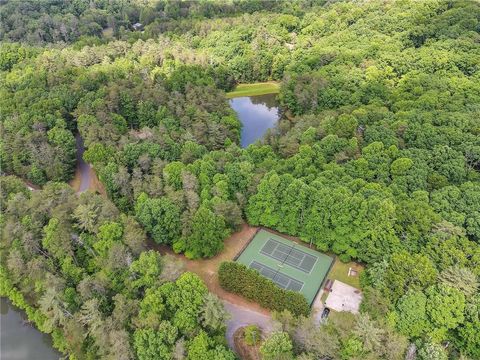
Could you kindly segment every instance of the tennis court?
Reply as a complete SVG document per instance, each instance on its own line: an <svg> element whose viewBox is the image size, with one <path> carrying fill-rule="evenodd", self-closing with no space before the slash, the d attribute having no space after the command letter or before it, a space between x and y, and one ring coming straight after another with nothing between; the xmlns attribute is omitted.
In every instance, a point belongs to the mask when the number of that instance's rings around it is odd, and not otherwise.
<svg viewBox="0 0 480 360"><path fill-rule="evenodd" d="M326 276L333 261L331 257L262 229L255 236L248 245L238 257L236 261L242 263L251 268L256 270L262 275L270 279L280 287L287 290L297 291L303 294L309 303L312 303Z"/></svg>
<svg viewBox="0 0 480 360"><path fill-rule="evenodd" d="M271 238L269 238L262 248L261 253L264 254L298 269L306 273L310 273L314 266L318 258L303 251L294 247L298 244L293 243L293 245L286 245L282 243Z"/></svg>
<svg viewBox="0 0 480 360"><path fill-rule="evenodd" d="M274 282L279 286L287 290L300 291L304 284L303 282L296 280L273 269L265 265L263 265L253 260L249 267L260 272L264 276L270 279Z"/></svg>

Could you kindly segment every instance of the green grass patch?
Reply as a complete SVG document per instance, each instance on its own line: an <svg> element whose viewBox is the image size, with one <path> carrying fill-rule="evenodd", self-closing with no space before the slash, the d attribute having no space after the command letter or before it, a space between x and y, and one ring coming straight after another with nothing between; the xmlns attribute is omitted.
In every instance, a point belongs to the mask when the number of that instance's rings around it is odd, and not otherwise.
<svg viewBox="0 0 480 360"><path fill-rule="evenodd" d="M350 329L351 329L355 326L356 320L356 315L349 312L344 311L338 312L332 309L331 310L328 317L328 322L332 324L335 328Z"/></svg>
<svg viewBox="0 0 480 360"><path fill-rule="evenodd" d="M279 83L275 82L264 82L260 83L244 84L239 84L234 90L226 94L227 98L231 98L251 96L270 94L275 94L279 93L280 87Z"/></svg>
<svg viewBox="0 0 480 360"><path fill-rule="evenodd" d="M354 262L344 263L337 258L327 278L334 280L338 280L344 283L354 287L360 290L360 283L359 281L361 272L363 271L363 266L359 264ZM350 268L356 271L358 273L354 276L349 276L348 273Z"/></svg>
<svg viewBox="0 0 480 360"><path fill-rule="evenodd" d="M323 303L324 304L329 294L329 292L324 291L322 294L321 299L321 303Z"/></svg>

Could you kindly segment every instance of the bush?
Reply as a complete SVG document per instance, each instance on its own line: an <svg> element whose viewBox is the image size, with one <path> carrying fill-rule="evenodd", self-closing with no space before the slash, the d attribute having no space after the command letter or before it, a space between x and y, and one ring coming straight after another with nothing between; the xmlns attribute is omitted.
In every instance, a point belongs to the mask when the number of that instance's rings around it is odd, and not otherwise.
<svg viewBox="0 0 480 360"><path fill-rule="evenodd" d="M287 310L296 316L309 314L310 308L304 296L299 293L282 289L275 284L270 280L262 276L255 270L247 268L245 265L234 262L223 262L220 266L218 275L221 287L226 290L243 296L249 300L257 302L262 306L268 309L279 311Z"/></svg>
<svg viewBox="0 0 480 360"><path fill-rule="evenodd" d="M293 352L293 345L290 337L287 333L283 332L275 332L268 338L264 341L260 348L260 352L263 360L290 360L294 359Z"/></svg>
<svg viewBox="0 0 480 360"><path fill-rule="evenodd" d="M254 325L249 325L244 328L244 339L246 344L250 346L253 346L259 343L261 339L261 332L258 326Z"/></svg>

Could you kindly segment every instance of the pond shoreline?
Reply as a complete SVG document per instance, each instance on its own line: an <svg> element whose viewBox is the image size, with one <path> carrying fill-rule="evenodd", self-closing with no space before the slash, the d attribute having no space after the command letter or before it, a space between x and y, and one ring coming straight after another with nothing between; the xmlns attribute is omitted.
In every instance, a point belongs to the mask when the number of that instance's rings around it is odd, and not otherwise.
<svg viewBox="0 0 480 360"><path fill-rule="evenodd" d="M26 312L16 306L6 297L2 297L2 322L10 321L7 331L2 331L2 340L7 344L14 344L7 351L3 345L1 351L1 358L8 358L13 360L31 358L42 360L58 359L63 356L54 348L51 336L40 332L27 318ZM280 108L276 99L276 94L270 91L266 94L243 95L229 99L230 105L242 123L241 147L245 147L254 142L262 139L267 130L275 127L281 117ZM88 190L92 190L105 195L105 191L92 166L83 160L83 155L85 150L83 140L80 134L76 132L76 157L77 161L74 178L68 183L74 190L78 194ZM32 191L40 190L41 188L23 179L26 186ZM22 342L9 340L15 336L22 338ZM240 106L235 109L234 103ZM17 336L16 333L22 333L22 336ZM17 356L16 352L22 353Z"/></svg>
<svg viewBox="0 0 480 360"><path fill-rule="evenodd" d="M262 140L269 129L275 128L281 117L281 112L276 98L276 94L267 94L263 95L236 97L229 100L230 107L236 112L238 118L242 124L240 143L241 147L244 148L251 144Z"/></svg>
<svg viewBox="0 0 480 360"><path fill-rule="evenodd" d="M51 335L42 332L36 328L34 323L29 320L25 311L15 306L8 297L1 297L1 319L2 325L0 329L2 344L0 351L0 358L4 359L21 360L25 359L48 360L58 359L64 356L54 348ZM74 190L78 194L87 190L97 191L102 194L105 194L103 187L90 164L86 163L83 159L84 148L83 141L79 133L76 134L77 162L74 178L68 183ZM22 179L29 190L34 191L41 190L40 186L31 183L25 179ZM12 342L12 338L17 339ZM9 325L5 327L5 323Z"/></svg>
<svg viewBox="0 0 480 360"><path fill-rule="evenodd" d="M35 327L34 323L29 320L25 312L16 306L6 297L1 297L1 317L2 325L0 329L1 344L0 351L0 358L4 359L15 360L33 359L40 360L55 360L64 356L54 348L52 338L49 334L43 333Z"/></svg>
<svg viewBox="0 0 480 360"><path fill-rule="evenodd" d="M246 84L238 84L235 89L230 92L226 93L227 99L231 99L241 97L246 97L264 95L274 94L278 94L280 90L280 84L275 81L269 81L267 82L254 83Z"/></svg>

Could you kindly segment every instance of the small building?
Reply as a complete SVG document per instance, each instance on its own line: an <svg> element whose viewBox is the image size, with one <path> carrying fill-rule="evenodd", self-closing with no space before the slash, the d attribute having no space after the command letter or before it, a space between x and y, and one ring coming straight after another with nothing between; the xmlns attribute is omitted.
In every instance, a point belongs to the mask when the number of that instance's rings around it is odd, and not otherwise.
<svg viewBox="0 0 480 360"><path fill-rule="evenodd" d="M324 291L329 292L331 291L333 284L333 280L329 279L328 278L324 286Z"/></svg>
<svg viewBox="0 0 480 360"><path fill-rule="evenodd" d="M135 31L142 31L143 29L143 24L142 24L138 22L132 25L132 26Z"/></svg>

